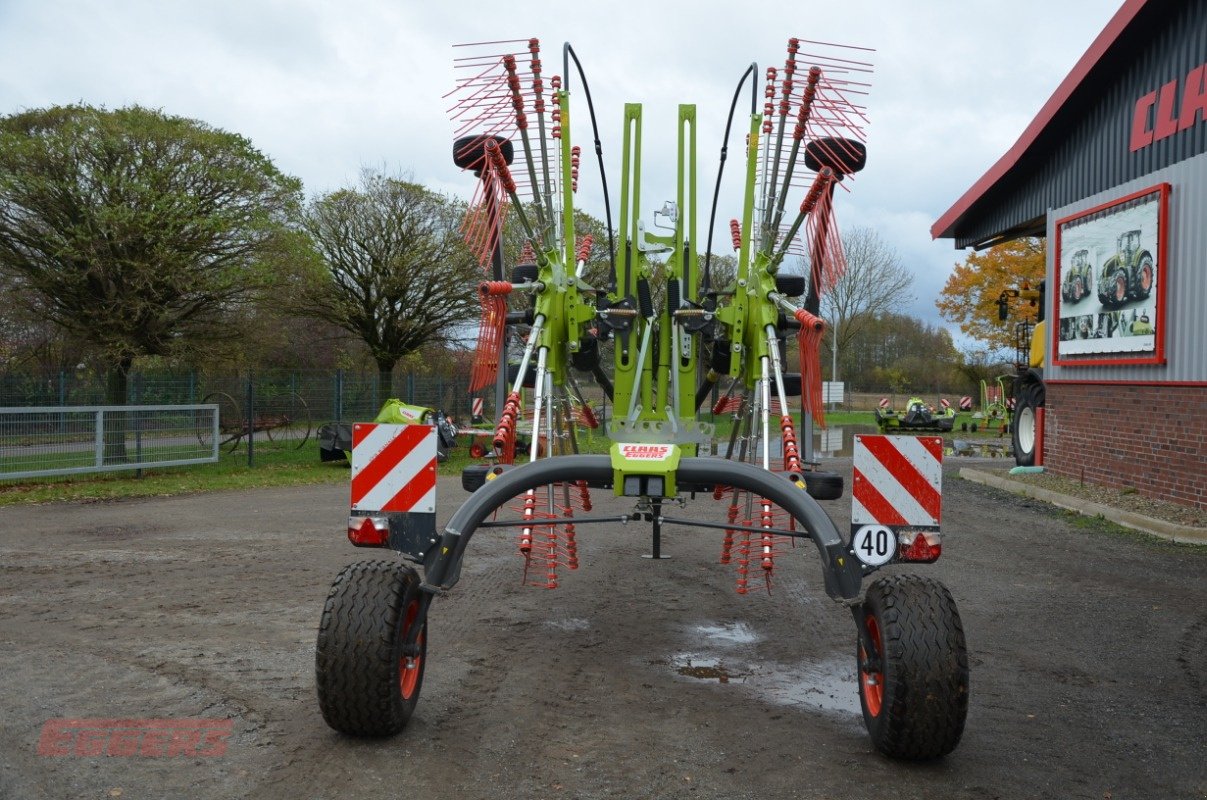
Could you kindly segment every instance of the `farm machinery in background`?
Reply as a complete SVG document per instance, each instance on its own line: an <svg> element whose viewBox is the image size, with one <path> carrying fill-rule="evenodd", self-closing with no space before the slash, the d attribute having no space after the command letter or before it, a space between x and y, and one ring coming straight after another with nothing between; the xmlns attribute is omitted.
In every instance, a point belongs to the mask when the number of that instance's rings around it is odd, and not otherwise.
<svg viewBox="0 0 1207 800"><path fill-rule="evenodd" d="M380 736L401 732L415 708L427 662L428 611L433 600L456 584L472 536L513 530L525 584L553 590L580 565L578 539L587 532L629 536L635 522L649 523L655 558L664 527L716 533L720 562L735 570L737 593L772 587L776 566L797 540L811 540L818 554L826 593L854 615L858 684L864 720L876 749L892 757L939 758L959 743L967 710L968 666L959 614L949 591L936 580L901 574L863 582L886 563L933 562L942 553L939 526L942 442L936 437L864 437L875 466L856 464L852 529L844 536L817 501L842 496L842 477L818 471L811 458L810 422L824 423L818 351L825 324L818 314L820 298L845 270L833 199L865 165L866 51L789 39L784 68L746 68L731 104L700 258L696 106L677 109L675 198L654 211L651 229L642 220L642 105L625 104L616 226L594 108L577 54L568 43L561 49L563 73L546 80L538 39L466 47L456 64L463 77L451 95L455 161L479 179L464 233L488 272L479 289L482 313L471 391L507 382L491 440L495 458L462 476L470 496L438 531L435 521L435 465L426 448L435 432L421 426L356 425L348 537L357 546L393 549L403 558L353 563L337 577L323 610L315 655L319 704L328 725L349 735ZM607 244L576 232L575 204L583 151L571 138L571 66L586 101L606 216ZM723 280L711 263L716 212L734 119L745 90L749 92L740 216L728 224L737 272ZM612 400L609 454L580 453L585 402L578 382L591 375ZM503 221L510 215L526 241L510 280L501 279ZM528 329L522 353L510 374L505 346L509 325ZM727 433L701 421L699 411L716 391L715 413L729 415ZM621 498L624 513L592 513L600 490ZM803 399L804 453L789 399L797 391ZM808 276L789 274L784 265L793 256L808 257ZM797 340L799 375L786 369L790 339ZM516 444L521 424L530 432L526 454ZM399 467L378 467L391 454Z"/></svg>
<svg viewBox="0 0 1207 800"><path fill-rule="evenodd" d="M1003 290L997 300L999 321L1009 320L1010 300L1023 300L1038 310L1037 320L1033 325L1028 319L1015 322L1015 368L1010 395L1012 402L1012 441L1016 465L1027 467L1042 465L1043 416L1046 392L1043 380L1044 344L1046 334L1045 311L1045 281L1040 281L1035 289L1024 283L1021 288Z"/></svg>

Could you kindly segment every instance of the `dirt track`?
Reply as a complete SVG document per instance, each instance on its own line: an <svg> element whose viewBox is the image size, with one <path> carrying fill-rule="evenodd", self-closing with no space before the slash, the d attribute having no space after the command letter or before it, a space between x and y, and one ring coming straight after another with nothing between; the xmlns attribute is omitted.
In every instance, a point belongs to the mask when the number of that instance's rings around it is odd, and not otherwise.
<svg viewBox="0 0 1207 800"><path fill-rule="evenodd" d="M351 741L324 726L314 697L313 650L317 621L331 580L346 563L379 554L350 547L343 535L347 491L334 486L115 503L0 508L0 798L368 798L685 797L730 798L1205 798L1207 792L1207 551L1077 526L1052 508L947 476L945 488L945 551L938 565L915 568L946 582L960 606L972 664L970 711L963 742L946 760L925 766L891 762L873 753L863 728L854 680L854 630L848 611L825 597L815 553L808 546L781 558L774 594L735 595L733 571L716 563L720 535L668 529L663 540L671 560L648 560L648 529L603 527L579 533L581 570L562 573L562 588L552 592L522 587L513 542L499 533L475 537L460 585L433 606L425 683L416 714L405 734L389 741ZM223 755L163 758L37 754L44 723L62 718L231 718L234 728ZM441 481L441 521L465 497L456 479ZM847 523L849 502L824 504L842 529Z"/></svg>

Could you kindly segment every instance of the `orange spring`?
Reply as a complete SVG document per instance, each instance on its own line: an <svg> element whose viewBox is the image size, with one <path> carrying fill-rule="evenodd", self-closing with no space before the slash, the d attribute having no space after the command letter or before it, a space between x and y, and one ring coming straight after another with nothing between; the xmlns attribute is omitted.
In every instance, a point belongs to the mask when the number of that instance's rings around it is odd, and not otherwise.
<svg viewBox="0 0 1207 800"><path fill-rule="evenodd" d="M484 149L487 157L507 192L515 193L516 185L498 143L495 139L487 139L484 144Z"/></svg>
<svg viewBox="0 0 1207 800"><path fill-rule="evenodd" d="M521 530L519 545L520 552L526 554L530 553L532 544L532 527L526 527ZM532 520L535 514L535 508L536 502L535 493L531 492L525 498L523 515L526 522Z"/></svg>
<svg viewBox="0 0 1207 800"><path fill-rule="evenodd" d="M513 288L511 283L504 281L484 281L479 286L479 291L482 296L496 296L509 294Z"/></svg>
<svg viewBox="0 0 1207 800"><path fill-rule="evenodd" d="M579 565L577 555L577 547L575 529L574 524L570 523L565 526L565 546L567 558L567 567L572 570L577 570Z"/></svg>
<svg viewBox="0 0 1207 800"><path fill-rule="evenodd" d="M588 259L593 242L593 236L588 233L579 245L576 256L578 261L584 261Z"/></svg>
<svg viewBox="0 0 1207 800"><path fill-rule="evenodd" d="M788 41L788 52L793 55L799 52L799 46L800 40L796 37L790 37Z"/></svg>
<svg viewBox="0 0 1207 800"><path fill-rule="evenodd" d="M507 399L500 417L500 421L493 439L493 446L500 451L506 450L509 444L514 441L516 419L518 415L521 402L519 392L512 392Z"/></svg>
<svg viewBox="0 0 1207 800"><path fill-rule="evenodd" d="M769 573L774 567L774 535L768 532L761 534L762 553L761 560L761 567ZM760 517L760 524L766 528L774 526L774 519L770 503L764 500Z"/></svg>
<svg viewBox="0 0 1207 800"><path fill-rule="evenodd" d="M560 90L562 83L561 76L557 75L553 75L550 80L551 89L554 91Z"/></svg>
<svg viewBox="0 0 1207 800"><path fill-rule="evenodd" d="M741 540L738 549L738 568L737 593L743 595L747 593L748 589L748 574L751 534L749 530L743 530ZM751 520L745 520L741 523L747 527L751 527Z"/></svg>
<svg viewBox="0 0 1207 800"><path fill-rule="evenodd" d="M741 246L741 230L739 221L736 219L731 219L730 226L731 237L734 250L739 250Z"/></svg>
<svg viewBox="0 0 1207 800"><path fill-rule="evenodd" d="M555 589L558 587L557 574L557 525L550 525L548 532L548 540L546 556L547 574L547 578L546 589Z"/></svg>
<svg viewBox="0 0 1207 800"><path fill-rule="evenodd" d="M588 512L592 510L592 504L590 496L589 488L585 480L576 481L576 487L578 488L580 495L580 502L584 512Z"/></svg>
<svg viewBox="0 0 1207 800"><path fill-rule="evenodd" d="M822 193L834 179L834 174L830 167L822 167L822 168L817 174L812 185L803 202L800 209L800 213L805 214L810 213L820 198Z"/></svg>
<svg viewBox="0 0 1207 800"><path fill-rule="evenodd" d="M789 471L795 471L800 468L798 447L793 420L790 414L786 413L781 416L781 427L784 455L784 468Z"/></svg>
<svg viewBox="0 0 1207 800"><path fill-rule="evenodd" d="M798 309L794 314L795 319L804 327L809 328L818 332L824 331L825 325L825 321L804 309Z"/></svg>
<svg viewBox="0 0 1207 800"><path fill-rule="evenodd" d="M731 561L731 555L734 542L734 529L727 528L725 531L720 559L720 564L729 564ZM737 517L738 512L737 497L737 493L735 489L733 499L733 503L729 506L727 524L733 524Z"/></svg>

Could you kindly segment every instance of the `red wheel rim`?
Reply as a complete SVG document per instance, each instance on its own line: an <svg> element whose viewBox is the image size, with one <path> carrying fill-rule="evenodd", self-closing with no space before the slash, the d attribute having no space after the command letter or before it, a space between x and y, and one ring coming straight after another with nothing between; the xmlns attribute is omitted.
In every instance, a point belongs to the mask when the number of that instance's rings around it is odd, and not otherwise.
<svg viewBox="0 0 1207 800"><path fill-rule="evenodd" d="M416 641L416 646L421 654L414 657L403 656L400 661L400 692L403 700L409 700L414 694L418 686L422 668L422 655L425 633L421 631ZM419 602L416 600L408 605L405 613L402 636L406 637L419 612Z"/></svg>
<svg viewBox="0 0 1207 800"><path fill-rule="evenodd" d="M481 458L485 456L486 452L485 448L482 444L474 443L470 449L470 454L472 458Z"/></svg>
<svg viewBox="0 0 1207 800"><path fill-rule="evenodd" d="M1142 266L1141 277L1141 288L1145 291L1150 291L1152 284L1152 275L1153 271L1151 265L1147 264Z"/></svg>
<svg viewBox="0 0 1207 800"><path fill-rule="evenodd" d="M883 670L875 671L867 671L860 669L860 676L861 689L868 714L873 717L879 716L882 706L884 689ZM883 649L879 630L874 616L868 615L865 619L865 624L872 642L877 651L876 655L881 656ZM861 645L860 650L860 659L861 663L867 660L867 654Z"/></svg>
<svg viewBox="0 0 1207 800"><path fill-rule="evenodd" d="M1115 295L1115 299L1118 301L1123 301L1126 297L1127 292L1126 285L1126 280L1121 276L1116 278Z"/></svg>

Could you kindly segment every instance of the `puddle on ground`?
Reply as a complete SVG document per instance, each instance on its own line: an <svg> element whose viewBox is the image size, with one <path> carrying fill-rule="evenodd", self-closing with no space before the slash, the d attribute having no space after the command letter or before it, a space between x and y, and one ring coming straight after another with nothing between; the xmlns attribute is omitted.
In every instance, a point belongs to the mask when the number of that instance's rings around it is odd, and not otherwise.
<svg viewBox="0 0 1207 800"><path fill-rule="evenodd" d="M725 684L732 682L741 683L749 677L749 673L727 666L720 659L699 654L685 653L672 656L670 660L671 665L679 675L705 681L714 681Z"/></svg>
<svg viewBox="0 0 1207 800"><path fill-rule="evenodd" d="M760 638L749 625L743 622L694 626L693 631L711 640L726 644L748 644L757 642Z"/></svg>
<svg viewBox="0 0 1207 800"><path fill-rule="evenodd" d="M815 664L803 664L795 666L774 665L754 676L750 684L758 684L760 696L782 705L811 707L827 711L861 714L853 656L851 659L837 658Z"/></svg>
<svg viewBox="0 0 1207 800"><path fill-rule="evenodd" d="M808 708L856 716L861 713L853 659L837 658L814 664L806 663L795 665L769 664L748 664L699 653L681 653L671 656L668 663L678 675L703 681L734 685L764 701L784 706Z"/></svg>
<svg viewBox="0 0 1207 800"><path fill-rule="evenodd" d="M548 620L544 621L544 626L567 632L584 631L590 629L590 624L588 620L579 618L568 618L557 620Z"/></svg>

